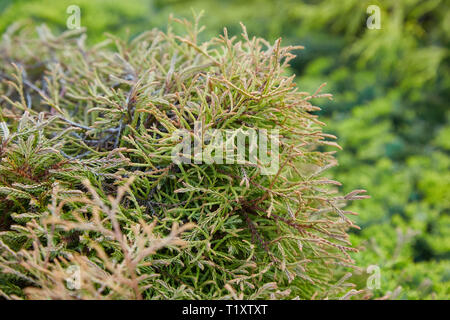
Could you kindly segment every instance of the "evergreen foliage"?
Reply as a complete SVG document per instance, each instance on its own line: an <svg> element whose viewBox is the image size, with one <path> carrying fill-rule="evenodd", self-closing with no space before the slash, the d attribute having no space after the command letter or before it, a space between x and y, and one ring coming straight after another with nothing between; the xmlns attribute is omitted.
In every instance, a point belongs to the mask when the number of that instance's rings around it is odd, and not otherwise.
<svg viewBox="0 0 450 320"><path fill-rule="evenodd" d="M173 19L177 27L170 25L166 33L155 28L130 40L111 36L108 41L87 46L85 34L71 30L55 36L45 25L35 31L14 24L4 33L0 48L1 105L0 194L1 231L0 236L0 292L5 298L98 299L224 299L347 298L370 293L351 288L347 274L339 280L341 270L355 268L350 253L358 250L350 243L347 229L358 228L349 217L355 213L344 208L348 201L366 198L362 189L343 195L336 192L340 183L326 177L327 169L336 165L333 151L326 151L328 147L339 148L333 135L323 133L312 100L331 97L321 93L322 85L312 94L300 91L287 71L296 47L282 47L280 39L272 43L260 38L249 37L244 26L240 38L228 36L226 28L222 36L200 42L198 18L193 22ZM261 164L175 164L171 158L175 132L181 128L192 133L196 121L214 129L280 129L279 170L273 175L261 174ZM80 270L81 288L71 288L66 281L74 264Z"/></svg>
<svg viewBox="0 0 450 320"><path fill-rule="evenodd" d="M297 75L296 81L303 91L313 91L326 79L327 91L333 94L333 102L321 101L320 119L328 124L324 132L339 136L339 142L345 151L336 155L339 165L330 169L330 174L343 183L343 193L364 187L371 194L370 200L352 203L348 210L361 212L354 220L362 229L350 231L351 239L361 251L350 254L362 270L356 272L351 280L361 289L367 286L366 268L371 265L379 265L381 273L381 287L373 291L375 297L382 297L394 291L399 299L450 298L450 221L449 217L450 167L449 95L450 89L449 64L450 16L449 3L445 0L424 1L420 0L345 0L341 1L323 0L248 0L244 2L235 0L129 0L125 1L83 0L2 0L0 4L0 33L17 20L24 20L28 23L45 23L55 30L66 30L66 8L73 3L81 7L81 24L87 28L88 42L95 43L105 38L105 32L134 37L141 31L153 27L165 28L167 16L172 13L178 16L190 16L192 8L198 12L206 11L202 21L208 28L198 37L204 40L216 35L226 26L230 35L241 34L240 21L244 22L250 34L263 37L271 42L282 35L284 44L302 44L306 49L293 52L298 56L291 62L290 70ZM369 30L366 26L368 5L378 5L381 10L381 30Z"/></svg>

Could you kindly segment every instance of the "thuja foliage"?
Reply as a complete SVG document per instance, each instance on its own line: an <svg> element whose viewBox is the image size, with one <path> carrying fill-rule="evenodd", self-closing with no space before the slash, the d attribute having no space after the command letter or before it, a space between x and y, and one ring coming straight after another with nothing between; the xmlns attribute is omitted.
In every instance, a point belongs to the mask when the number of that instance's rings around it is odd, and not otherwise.
<svg viewBox="0 0 450 320"><path fill-rule="evenodd" d="M0 293L4 298L147 299L223 299L348 298L361 292L354 290L345 277L338 280L335 271L354 267L349 252L357 251L348 240L347 229L356 227L348 217L356 213L343 209L348 201L365 198L361 189L342 196L337 193L339 183L324 176L325 171L335 165L334 152L325 151L324 146L339 147L332 136L321 131L322 124L312 112L320 109L311 103L313 98L330 97L319 90L313 94L300 91L286 71L295 47L282 47L280 39L273 43L249 37L244 26L241 37L229 37L226 30L219 37L200 43L198 21L172 20L183 29L169 27L167 31L151 30L131 40L112 37L107 41L90 47L85 44L86 37L77 30L55 35L43 26L34 31L13 25L4 35L0 47L1 140L0 151L0 271ZM193 131L197 120L207 129L278 129L280 133L279 168L275 175L262 175L260 164L174 164L170 154L177 141L173 137L177 130ZM78 272L78 286L70 281L73 269Z"/></svg>

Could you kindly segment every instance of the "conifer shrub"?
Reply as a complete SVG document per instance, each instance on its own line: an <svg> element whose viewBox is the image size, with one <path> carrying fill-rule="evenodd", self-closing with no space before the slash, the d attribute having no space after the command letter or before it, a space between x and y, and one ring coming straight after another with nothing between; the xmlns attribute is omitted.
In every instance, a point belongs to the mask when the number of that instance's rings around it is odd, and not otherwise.
<svg viewBox="0 0 450 320"><path fill-rule="evenodd" d="M287 69L294 47L282 47L280 39L273 44L261 39L249 37L244 26L241 38L229 37L225 28L223 35L205 42L199 40L199 23L173 19L176 24L165 32L153 29L131 40L110 36L108 41L87 47L83 32L73 30L55 36L44 26L31 30L15 25L6 30L0 45L1 144L0 150L0 294L5 298L48 299L299 299L348 298L359 293L346 281L350 275L341 272L356 267L349 253L357 251L348 240L347 229L356 227L348 216L356 214L343 208L348 201L365 198L363 189L340 196L337 188L340 184L324 175L336 162L332 148L339 148L331 135L321 132L322 123L313 112L320 109L311 102L318 98L331 98L319 89L313 94L299 91ZM193 137L196 122L204 129L239 130L279 130L278 168L271 174L263 174L264 166L261 162L219 163L197 163L193 154L191 163L173 161L172 153L178 142L175 134L181 130Z"/></svg>

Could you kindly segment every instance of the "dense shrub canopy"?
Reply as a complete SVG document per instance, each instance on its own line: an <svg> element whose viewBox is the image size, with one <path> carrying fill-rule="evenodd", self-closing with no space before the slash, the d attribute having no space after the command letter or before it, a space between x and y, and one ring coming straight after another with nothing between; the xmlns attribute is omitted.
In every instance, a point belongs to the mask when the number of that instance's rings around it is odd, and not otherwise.
<svg viewBox="0 0 450 320"><path fill-rule="evenodd" d="M249 37L244 27L239 39L229 37L226 30L221 36L206 42L199 41L199 23L175 20L186 31L176 34L170 26L166 33L155 29L128 41L111 36L109 41L92 46L85 45L86 37L77 30L54 35L44 25L33 32L13 25L5 34L0 46L1 114L0 210L2 221L0 267L4 273L0 278L0 291L5 297L52 298L251 298L333 298L358 294L345 283L348 275L339 280L335 271L351 268L354 262L349 253L354 251L346 232L349 228L357 228L347 216L355 214L343 208L347 201L364 198L359 189L343 196L336 193L339 183L325 177L326 170L336 165L333 153L323 147L338 147L332 135L323 133L311 100L331 97L321 93L322 86L313 94L300 91L286 71L295 47L282 47L280 40L270 43L262 39ZM279 167L272 175L262 174L263 164L246 161L238 164L174 163L170 153L177 142L173 135L180 129L193 135L196 121L209 129L279 129ZM66 285L70 265L80 269L81 288L73 290Z"/></svg>

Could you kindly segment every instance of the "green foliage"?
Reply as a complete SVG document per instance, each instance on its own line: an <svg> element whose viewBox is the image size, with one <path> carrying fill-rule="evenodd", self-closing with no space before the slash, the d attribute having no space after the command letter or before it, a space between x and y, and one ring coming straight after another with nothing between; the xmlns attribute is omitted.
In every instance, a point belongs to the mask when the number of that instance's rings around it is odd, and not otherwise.
<svg viewBox="0 0 450 320"><path fill-rule="evenodd" d="M368 189L372 199L353 204L350 210L362 213L355 219L363 230L352 233L352 241L357 241L363 251L351 255L362 269L374 264L381 268L381 289L374 292L377 298L402 287L397 296L401 298L446 298L450 297L449 258L449 161L450 142L448 105L450 89L449 62L450 11L448 1L436 0L363 1L359 0L331 1L318 0L310 1L287 0L283 1L258 0L238 1L174 0L128 1L121 21L116 20L119 6L105 6L104 1L74 1L69 2L82 6L82 25L86 27L90 42L105 38L102 32L125 33L123 26L130 28L132 36L149 26L163 26L170 13L183 16L191 15L191 7L197 11L206 10L203 22L207 27L203 37L207 39L227 28L230 35L241 33L239 22L245 22L250 34L262 36L271 41L283 36L283 43L305 45L305 50L294 52L299 56L291 62L291 72L297 75L297 82L304 91L313 91L326 79L326 91L333 93L333 103L322 102L321 116L328 125L326 132L339 136L339 142L345 151L336 155L340 165L333 168L333 173L343 184L343 191L361 188ZM19 16L50 24L52 28L65 29L67 1L54 2L33 0L9 2L5 7L0 25L3 30ZM366 8L374 3L381 8L381 30L366 29ZM361 273L358 279L359 288L366 287L366 274Z"/></svg>
<svg viewBox="0 0 450 320"><path fill-rule="evenodd" d="M62 0L58 1L46 0L31 1L23 0L16 0L3 4L4 8L0 7L2 18L0 22L0 30L3 31L18 20L21 16L23 21L28 22L32 21L39 24L43 23L50 25L59 31L63 31L67 29L66 25L68 16L67 8L72 5L78 5L82 12L82 17L81 21L82 25L87 27L90 40L94 43L105 38L104 32L125 34L125 27L134 34L141 32L149 28L152 15L151 2L144 0L133 0L133 6L121 0L102 0L98 1L82 0L70 1L72 0ZM127 21L126 26L122 24L125 19Z"/></svg>
<svg viewBox="0 0 450 320"><path fill-rule="evenodd" d="M346 298L367 292L349 288L348 275L339 281L340 270L354 267L349 252L356 252L348 238L347 229L356 227L348 216L355 213L343 209L348 201L366 198L359 189L342 196L337 193L339 183L324 176L325 171L335 165L334 152L321 151L325 147L338 147L332 135L323 133L311 99L330 97L326 94L300 92L286 70L296 47L282 47L279 40L271 43L259 38L249 38L245 27L239 40L225 34L205 42L200 42L198 21L176 20L166 33L154 28L129 41L111 35L109 42L88 46L81 31L68 31L57 36L43 25L36 32L13 25L4 35L1 45L2 141L0 193L5 231L0 233L0 268L6 275L0 281L3 296L9 298L64 298L147 299L298 298ZM195 135L194 126L198 121L207 128L229 130L278 129L280 134L279 167L273 175L263 175L264 163L245 160L236 164L174 163L171 154L178 142L176 134L179 130ZM69 274L66 268L74 264L81 269L81 288L70 291L65 282Z"/></svg>

